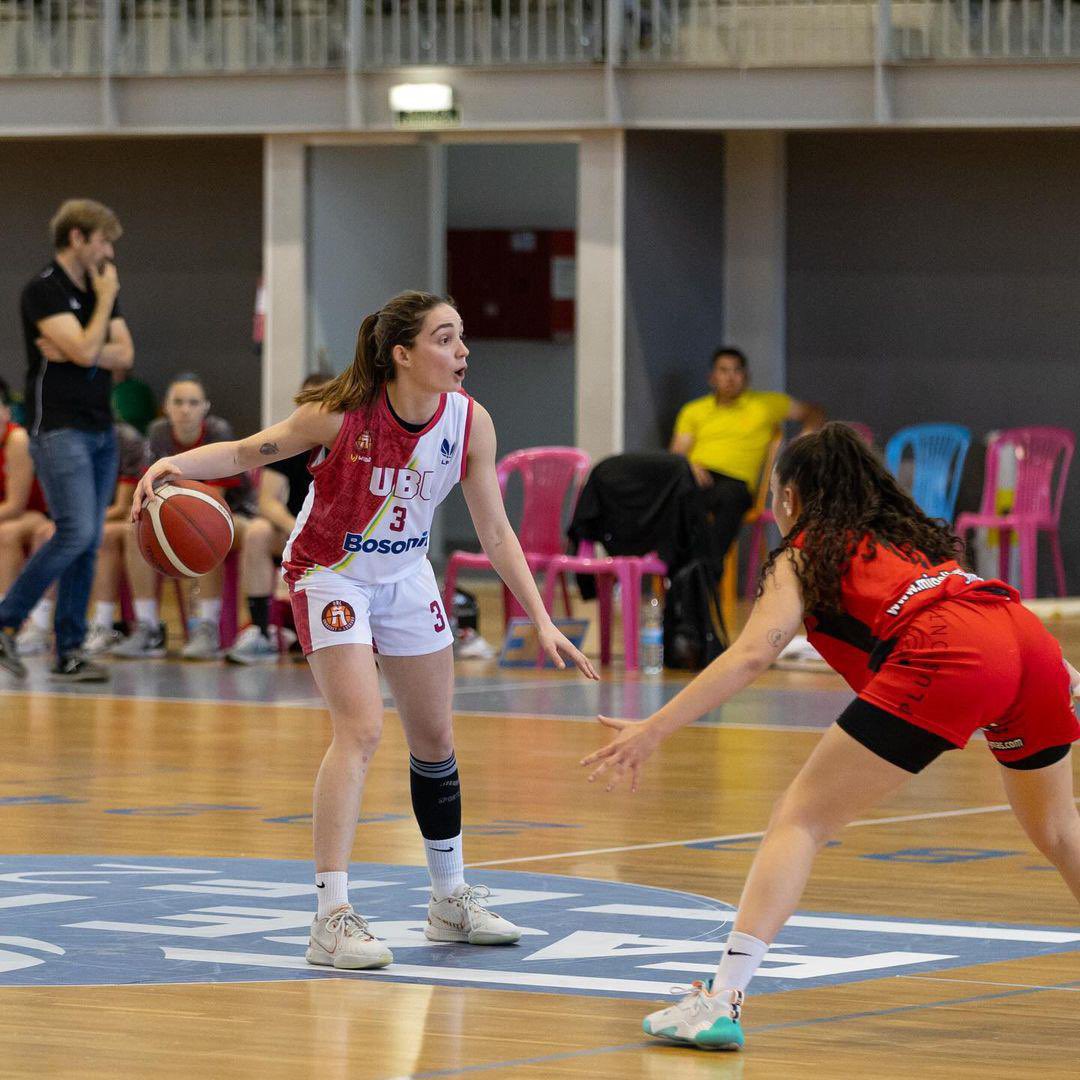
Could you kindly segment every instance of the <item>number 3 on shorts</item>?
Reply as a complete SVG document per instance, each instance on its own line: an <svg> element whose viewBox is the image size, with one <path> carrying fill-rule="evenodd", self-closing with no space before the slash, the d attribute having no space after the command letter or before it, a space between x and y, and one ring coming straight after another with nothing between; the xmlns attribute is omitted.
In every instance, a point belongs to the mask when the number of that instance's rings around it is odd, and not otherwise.
<svg viewBox="0 0 1080 1080"><path fill-rule="evenodd" d="M429 611L435 616L434 631L440 634L446 627L445 621L439 601L432 601L429 607Z"/></svg>

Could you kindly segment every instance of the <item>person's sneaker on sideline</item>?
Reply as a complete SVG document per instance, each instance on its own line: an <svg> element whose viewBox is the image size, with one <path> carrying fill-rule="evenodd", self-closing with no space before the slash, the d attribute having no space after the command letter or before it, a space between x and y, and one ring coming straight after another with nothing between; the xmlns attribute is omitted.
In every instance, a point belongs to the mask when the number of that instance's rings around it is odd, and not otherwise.
<svg viewBox="0 0 1080 1080"><path fill-rule="evenodd" d="M72 653L60 658L50 669L50 678L55 681L72 682L101 682L108 681L109 675L108 670L101 665L88 660L81 653Z"/></svg>
<svg viewBox="0 0 1080 1080"><path fill-rule="evenodd" d="M693 982L688 993L676 1004L655 1012L645 1017L641 1025L645 1033L667 1041L713 1050L739 1050L745 1043L740 1021L744 994L738 990L712 990L713 978Z"/></svg>
<svg viewBox="0 0 1080 1080"><path fill-rule="evenodd" d="M19 657L19 651L14 630L9 628L2 628L0 632L0 667L15 677L22 678L26 676L26 668Z"/></svg>
<svg viewBox="0 0 1080 1080"><path fill-rule="evenodd" d="M437 898L433 895L430 900L425 935L429 940L445 942L465 942L475 945L503 945L516 943L521 935L521 929L485 907L482 902L491 894L486 886L459 886L449 897Z"/></svg>
<svg viewBox="0 0 1080 1080"><path fill-rule="evenodd" d="M121 640L108 651L110 656L125 659L158 659L166 657L166 631L163 623L138 622L129 636Z"/></svg>
<svg viewBox="0 0 1080 1080"><path fill-rule="evenodd" d="M52 635L50 631L38 626L33 622L28 620L16 636L16 641L19 655L23 657L45 654L50 650L52 645Z"/></svg>
<svg viewBox="0 0 1080 1080"><path fill-rule="evenodd" d="M233 645L225 654L225 659L231 663L247 665L276 661L279 654L274 640L257 626L253 624L244 628L237 637Z"/></svg>
<svg viewBox="0 0 1080 1080"><path fill-rule="evenodd" d="M351 970L382 968L392 962L393 956L388 946L370 933L366 920L355 912L349 904L334 909L324 918L315 918L312 923L306 957L308 964Z"/></svg>
<svg viewBox="0 0 1080 1080"><path fill-rule="evenodd" d="M220 644L218 626L213 620L196 618L189 622L189 637L181 652L181 657L186 660L214 660L220 657Z"/></svg>
<svg viewBox="0 0 1080 1080"><path fill-rule="evenodd" d="M92 656L104 654L123 640L122 635L112 627L96 624L90 627L84 642L82 652L87 656Z"/></svg>

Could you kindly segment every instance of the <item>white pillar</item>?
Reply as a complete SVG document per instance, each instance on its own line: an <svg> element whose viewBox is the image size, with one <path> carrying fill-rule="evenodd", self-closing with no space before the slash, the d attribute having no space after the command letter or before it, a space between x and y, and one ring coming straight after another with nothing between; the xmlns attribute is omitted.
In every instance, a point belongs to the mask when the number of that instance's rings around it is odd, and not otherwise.
<svg viewBox="0 0 1080 1080"><path fill-rule="evenodd" d="M773 131L728 132L725 142L724 276L723 310L726 342L743 350L749 358L753 383L759 389L784 390L786 375L786 172L785 133Z"/></svg>
<svg viewBox="0 0 1080 1080"><path fill-rule="evenodd" d="M305 145L301 139L284 136L267 136L264 141L264 182L263 269L266 306L266 319L262 359L262 421L265 426L283 419L293 408L293 399L307 370L306 306L307 302L306 274Z"/></svg>
<svg viewBox="0 0 1080 1080"><path fill-rule="evenodd" d="M596 459L622 451L624 444L624 337L625 301L624 257L624 137L620 131L584 135L580 142L578 188L576 311L575 354L576 358L575 443Z"/></svg>

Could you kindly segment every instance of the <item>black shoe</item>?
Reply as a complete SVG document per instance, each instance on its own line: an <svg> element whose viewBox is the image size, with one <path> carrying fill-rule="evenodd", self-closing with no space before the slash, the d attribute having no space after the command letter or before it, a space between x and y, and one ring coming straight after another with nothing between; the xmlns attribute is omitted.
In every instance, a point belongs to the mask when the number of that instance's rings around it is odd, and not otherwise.
<svg viewBox="0 0 1080 1080"><path fill-rule="evenodd" d="M0 668L18 678L25 678L27 671L25 665L19 657L14 629L5 628L0 631Z"/></svg>
<svg viewBox="0 0 1080 1080"><path fill-rule="evenodd" d="M57 663L50 670L50 676L54 681L73 682L104 682L109 680L109 673L106 668L88 660L78 653L74 653L60 658Z"/></svg>

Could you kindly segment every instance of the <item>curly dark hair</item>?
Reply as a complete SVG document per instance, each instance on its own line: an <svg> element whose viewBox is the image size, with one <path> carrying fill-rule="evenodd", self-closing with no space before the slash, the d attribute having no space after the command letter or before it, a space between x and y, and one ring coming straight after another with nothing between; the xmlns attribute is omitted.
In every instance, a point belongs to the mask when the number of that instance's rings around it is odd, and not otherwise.
<svg viewBox="0 0 1080 1080"><path fill-rule="evenodd" d="M840 609L841 580L863 537L870 537L864 559L873 559L878 544L887 545L916 564L927 567L963 557L964 545L942 521L928 518L907 493L903 491L869 446L847 425L832 421L816 432L802 436L790 443L781 453L774 468L780 485L792 485L800 496L801 510L789 534L767 559L761 573L758 592L776 561L801 536L802 564L795 569L802 588L805 610L818 614L837 613Z"/></svg>

